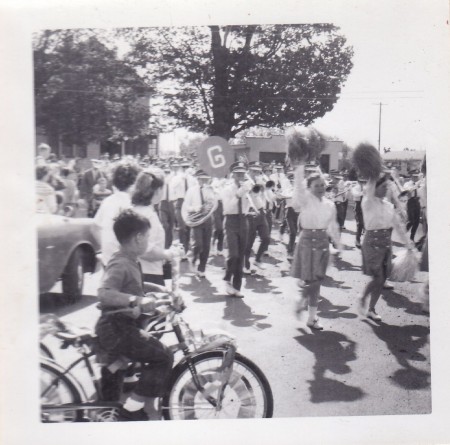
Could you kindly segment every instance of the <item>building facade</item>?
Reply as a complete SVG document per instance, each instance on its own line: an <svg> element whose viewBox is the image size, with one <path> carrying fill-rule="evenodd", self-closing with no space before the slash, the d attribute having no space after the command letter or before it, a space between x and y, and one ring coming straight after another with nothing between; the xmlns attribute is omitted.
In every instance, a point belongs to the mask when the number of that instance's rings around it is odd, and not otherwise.
<svg viewBox="0 0 450 445"><path fill-rule="evenodd" d="M400 174L407 175L412 171L420 169L422 163L425 156L425 150L414 151L410 150L404 150L402 151L391 151L386 153L382 153L382 157L385 164L389 167L396 167Z"/></svg>
<svg viewBox="0 0 450 445"><path fill-rule="evenodd" d="M244 143L232 145L235 155L235 159L238 160L241 158L248 160L249 162L258 161L265 163L275 162L284 164L286 158L287 148L287 138L283 135L275 135L268 137L246 137ZM328 140L326 144L325 148L321 155L319 162L323 172L327 173L331 170L339 170L343 143L342 141Z"/></svg>

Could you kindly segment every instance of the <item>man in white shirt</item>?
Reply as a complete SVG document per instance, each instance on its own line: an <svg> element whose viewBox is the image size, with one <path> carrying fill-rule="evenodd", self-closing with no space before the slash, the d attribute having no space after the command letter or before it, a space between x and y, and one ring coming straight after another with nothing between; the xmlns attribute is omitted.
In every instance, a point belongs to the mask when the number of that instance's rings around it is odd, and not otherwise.
<svg viewBox="0 0 450 445"><path fill-rule="evenodd" d="M246 196L250 191L253 186L252 182L245 179L246 168L244 162L236 162L229 167L232 174L232 180L224 186L222 195L223 211L225 218L225 231L228 244L228 256L226 264L226 271L224 279L226 283L226 292L231 296L242 298L244 297L240 290L242 283L244 256L248 235L248 223L245 215L249 212L249 203Z"/></svg>
<svg viewBox="0 0 450 445"><path fill-rule="evenodd" d="M177 200L176 193L173 184L173 178L174 176L172 170L169 165L164 165L163 170L165 175L164 179L165 183L164 186L163 197L159 205L159 211L160 219L165 231L165 248L168 249L172 245L173 239L173 231L175 223L175 205Z"/></svg>
<svg viewBox="0 0 450 445"><path fill-rule="evenodd" d="M265 199L265 184L261 180L262 166L259 161L249 162L248 169L248 173L254 184L247 196L249 203L249 212L247 215L248 227L248 238L245 253L244 273L248 274L251 273L250 258L254 242L258 233L261 241L255 257L254 265L261 270L265 270L261 261L263 253L267 250L270 242L270 234L267 219L265 215L266 200Z"/></svg>
<svg viewBox="0 0 450 445"><path fill-rule="evenodd" d="M174 174L171 180L175 202L175 217L178 228L179 241L183 245L185 253L182 259L187 259L187 253L189 249L190 235L190 228L185 223L181 214L181 210L186 193L189 188L197 184L196 179L186 172L190 167L190 162L186 160L182 160L181 162L172 164Z"/></svg>
<svg viewBox="0 0 450 445"><path fill-rule="evenodd" d="M217 203L217 199L213 190L210 185L211 177L201 169L194 175L199 184L190 187L187 191L182 206L182 215L188 215L191 213L201 213L207 209L216 207ZM192 227L193 241L193 255L192 262L194 267L198 259L199 263L197 270L197 276L201 278L205 277L205 271L210 249L213 224L213 211L210 216L197 226Z"/></svg>

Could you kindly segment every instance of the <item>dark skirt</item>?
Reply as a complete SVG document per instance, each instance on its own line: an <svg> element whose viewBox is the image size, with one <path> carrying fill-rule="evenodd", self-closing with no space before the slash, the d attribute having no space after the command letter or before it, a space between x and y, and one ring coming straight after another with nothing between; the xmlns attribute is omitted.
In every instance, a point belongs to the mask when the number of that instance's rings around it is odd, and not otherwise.
<svg viewBox="0 0 450 445"><path fill-rule="evenodd" d="M361 248L362 254L362 270L365 275L374 276L379 276L382 274L386 279L390 276L392 265L392 244L391 239L392 229L382 229L378 230L370 230L366 231Z"/></svg>
<svg viewBox="0 0 450 445"><path fill-rule="evenodd" d="M291 276L306 281L312 281L324 279L327 269L329 260L329 240L326 230L316 229L303 229L300 233L299 241L295 249L291 271Z"/></svg>

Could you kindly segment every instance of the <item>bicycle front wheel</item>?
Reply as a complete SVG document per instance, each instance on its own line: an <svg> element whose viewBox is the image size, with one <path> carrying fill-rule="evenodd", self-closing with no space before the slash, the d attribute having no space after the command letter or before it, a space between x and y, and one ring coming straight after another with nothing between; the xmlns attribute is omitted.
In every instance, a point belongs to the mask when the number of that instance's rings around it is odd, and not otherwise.
<svg viewBox="0 0 450 445"><path fill-rule="evenodd" d="M219 389L221 385L221 373L219 369L222 364L224 351L212 351L195 356L192 360L200 381L205 390L204 394L197 389L187 363L183 363L180 367L175 369L172 378L172 383L167 395L163 398L163 415L166 420L220 419L257 418L271 418L273 413L273 398L270 386L262 371L250 360L237 353L234 361L231 375L228 381L220 407L215 407L206 400L205 396L211 396L217 400Z"/></svg>
<svg viewBox="0 0 450 445"><path fill-rule="evenodd" d="M81 421L83 417L82 410L64 407L61 405L68 404L77 404L81 403L81 396L75 385L71 382L67 376L50 364L46 363L40 363L41 418L41 421L46 423L75 422Z"/></svg>

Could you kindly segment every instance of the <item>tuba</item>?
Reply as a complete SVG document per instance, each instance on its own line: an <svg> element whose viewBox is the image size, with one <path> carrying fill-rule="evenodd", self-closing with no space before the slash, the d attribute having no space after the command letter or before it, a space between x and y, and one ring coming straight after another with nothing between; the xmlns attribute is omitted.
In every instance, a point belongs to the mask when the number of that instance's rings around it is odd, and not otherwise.
<svg viewBox="0 0 450 445"><path fill-rule="evenodd" d="M207 187L212 191L209 195L204 198L204 202L201 207L199 211L195 212L189 211L183 206L181 210L181 215L186 225L191 228L196 227L200 225L211 217L218 206L218 201L214 194L211 186Z"/></svg>

